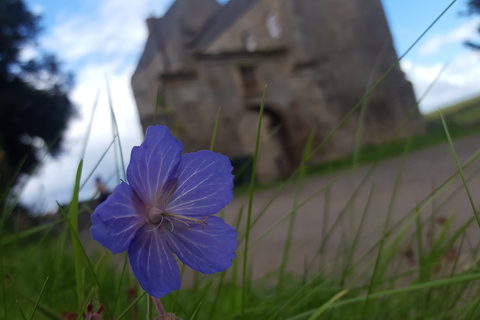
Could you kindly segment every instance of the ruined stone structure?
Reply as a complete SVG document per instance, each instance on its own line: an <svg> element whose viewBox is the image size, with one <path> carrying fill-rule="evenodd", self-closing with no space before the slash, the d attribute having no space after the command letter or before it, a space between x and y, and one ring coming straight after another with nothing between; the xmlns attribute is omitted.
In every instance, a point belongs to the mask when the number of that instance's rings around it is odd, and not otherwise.
<svg viewBox="0 0 480 320"><path fill-rule="evenodd" d="M133 90L144 129L153 123L157 90L161 99L157 122L169 126L172 133L182 141L186 152L209 148L218 108L222 107L214 151L222 152L234 160L247 158L253 155L258 121L258 115L264 86L268 85L263 122L259 160L257 171L261 181L268 181L290 173L300 163L306 143L313 129L315 145L320 143L342 120L379 78L397 59L389 29L380 0L231 0L221 7L216 0L176 0L163 17L147 19L149 35L145 48L132 79ZM397 66L363 105L365 112L358 111L342 125L332 138L312 159L313 164L342 156L352 152L357 140L364 145L387 142L406 118L410 117L416 132L423 129L411 85ZM398 136L408 135L412 131L406 126ZM363 119L363 130L358 130L359 119Z"/></svg>

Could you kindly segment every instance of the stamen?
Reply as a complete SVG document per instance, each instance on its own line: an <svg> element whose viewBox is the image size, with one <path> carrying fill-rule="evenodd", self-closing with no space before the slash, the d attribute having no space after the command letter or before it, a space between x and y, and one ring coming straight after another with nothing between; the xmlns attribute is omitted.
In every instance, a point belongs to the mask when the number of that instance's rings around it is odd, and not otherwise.
<svg viewBox="0 0 480 320"><path fill-rule="evenodd" d="M190 225L184 221L180 220L182 219L175 218L171 217L173 218L169 218L176 221L178 221L184 224L188 227L190 227Z"/></svg>
<svg viewBox="0 0 480 320"><path fill-rule="evenodd" d="M148 221L152 224L157 226L147 231L152 231L156 230L162 226L165 219L170 223L171 227L171 232L175 231L174 230L174 222L172 221L177 221L183 224L188 227L191 225L186 221L190 221L201 224L203 230L208 223L204 222L209 218L205 216L201 219L197 219L183 216L169 213L165 212L161 212L160 208L154 207L148 210ZM160 221L158 223L154 223L155 219Z"/></svg>
<svg viewBox="0 0 480 320"><path fill-rule="evenodd" d="M174 225L171 219L170 218L166 218L168 222L169 220L170 223L172 228L171 231L172 233L174 230Z"/></svg>
<svg viewBox="0 0 480 320"><path fill-rule="evenodd" d="M162 215L172 217L172 219L174 218L179 221L182 220L192 221L198 223L202 226L202 231L205 227L205 225L209 225L205 222L204 221L209 218L206 216L205 216L201 219L196 219L178 215L164 212ZM188 227L188 224L187 225Z"/></svg>
<svg viewBox="0 0 480 320"><path fill-rule="evenodd" d="M155 228L153 229L148 230L149 232L152 231L157 230L162 224L164 220L164 218L165 217L161 216L161 220Z"/></svg>

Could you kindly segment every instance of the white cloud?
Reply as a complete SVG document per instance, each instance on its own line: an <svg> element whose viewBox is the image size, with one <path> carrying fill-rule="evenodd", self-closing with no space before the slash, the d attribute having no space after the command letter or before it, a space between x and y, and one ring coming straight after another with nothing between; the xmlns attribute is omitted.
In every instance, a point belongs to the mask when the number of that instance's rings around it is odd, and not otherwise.
<svg viewBox="0 0 480 320"><path fill-rule="evenodd" d="M89 15L65 16L58 17L58 23L42 40L42 46L53 52L76 73L76 86L69 96L78 108L79 117L73 120L65 135L65 146L67 151L57 159L47 159L37 175L31 178L21 197L23 203L35 207L36 211L56 209L56 200L63 204L71 199L76 170L79 163L89 121L97 92L101 90L84 160L83 180L91 172L113 139L112 126L105 78L109 76L109 86L123 150L125 165L128 164L131 147L141 143L142 133L130 85L130 78L137 62L136 57L141 53L147 34L145 19L153 13L159 17L173 0L141 0L137 1L121 0L106 0L99 7L97 2L90 2L97 7L92 7ZM95 190L94 177L99 174L105 181L114 176L116 170L114 149L112 147L81 194L81 198L86 199L92 196ZM113 188L121 177L115 177L109 186Z"/></svg>
<svg viewBox="0 0 480 320"><path fill-rule="evenodd" d="M477 31L480 24L480 18L475 18L470 20L469 20L456 28L446 33L442 34L438 34L428 38L424 44L420 46L418 50L419 54L426 56L434 54L439 52L441 48L447 45L457 43L462 43L468 40L475 39L477 36Z"/></svg>
<svg viewBox="0 0 480 320"><path fill-rule="evenodd" d="M93 7L89 15L80 15L73 17L64 17L51 31L44 40L44 44L50 49L60 54L62 58L69 62L85 58L93 58L102 59L109 55L114 55L116 59L121 59L125 54L138 53L143 46L147 31L145 20L151 14L161 15L172 1L168 0L159 1L149 0L128 1L124 0L107 0L100 3L100 7Z"/></svg>
<svg viewBox="0 0 480 320"><path fill-rule="evenodd" d="M437 81L422 101L420 106L421 112L426 113L432 111L438 108L444 107L471 97L480 95L480 54L476 52L466 50L449 62L440 75ZM406 60L401 63L402 67L408 78L412 83L417 97L422 96L435 79L444 65L438 63L434 63L429 65L423 65L414 63L410 60Z"/></svg>
<svg viewBox="0 0 480 320"><path fill-rule="evenodd" d="M34 5L30 7L31 12L35 15L40 16L42 16L44 12L44 8L40 5L38 4L34 4Z"/></svg>

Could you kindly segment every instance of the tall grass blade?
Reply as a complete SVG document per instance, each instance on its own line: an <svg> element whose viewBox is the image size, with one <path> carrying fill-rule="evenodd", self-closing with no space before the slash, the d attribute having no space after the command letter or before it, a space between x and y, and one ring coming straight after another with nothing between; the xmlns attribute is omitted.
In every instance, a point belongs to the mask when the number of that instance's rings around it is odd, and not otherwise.
<svg viewBox="0 0 480 320"><path fill-rule="evenodd" d="M16 241L26 238L30 236L35 235L44 231L50 229L56 225L60 222L60 220L56 220L56 221L43 225L42 225L28 229L24 231L19 232L12 235L5 236L0 239L0 248L9 244Z"/></svg>
<svg viewBox="0 0 480 320"><path fill-rule="evenodd" d="M24 320L28 320L27 319L17 299L16 302L16 303L20 312L21 315Z"/></svg>
<svg viewBox="0 0 480 320"><path fill-rule="evenodd" d="M176 290L174 294L174 299L172 311L174 314L177 306L178 300L178 299L180 291L181 290ZM180 270L180 277L181 281L182 281L185 269L185 264L182 263Z"/></svg>
<svg viewBox="0 0 480 320"><path fill-rule="evenodd" d="M313 157L331 138L346 121L356 112L358 108L362 106L364 101L370 97L370 96L384 80L397 66L402 59L410 52L425 35L443 16L453 5L457 0L453 0L442 12L427 28L401 56L397 60L376 82L365 94L360 100L347 114L312 152L309 156L309 159Z"/></svg>
<svg viewBox="0 0 480 320"><path fill-rule="evenodd" d="M141 300L146 294L146 292L144 290L126 309L118 316L117 320L121 320L130 310L133 306L137 304L139 300Z"/></svg>
<svg viewBox="0 0 480 320"><path fill-rule="evenodd" d="M445 70L449 63L449 61L447 61L436 75L433 81L432 81L424 92L417 101L417 108L419 104L420 105L421 102L428 94L438 81Z"/></svg>
<svg viewBox="0 0 480 320"><path fill-rule="evenodd" d="M162 106L163 104L163 95L160 94L160 92L159 88L157 88L156 95L155 105L154 118L154 126L156 126L158 122L157 123L158 110L161 104Z"/></svg>
<svg viewBox="0 0 480 320"><path fill-rule="evenodd" d="M404 152L396 177L386 216L382 235L374 267L373 273L370 279L367 294L367 298L363 307L362 314L362 319L364 319L368 305L368 297L372 292L375 282L376 282L380 267L380 263L382 256L383 251L384 243L387 238L387 231L389 227L391 216L394 206L395 202L395 198L399 187L401 176L402 175L408 149L410 138L409 138L405 146Z"/></svg>
<svg viewBox="0 0 480 320"><path fill-rule="evenodd" d="M370 206L374 192L375 186L373 183L369 193L366 204L361 217L360 223L357 230L353 240L351 248L347 259L346 266L342 273L342 276L341 283L343 283L348 275L347 269L348 270L349 270L352 263L354 254L358 245L360 241L360 235L366 220L367 213L370 208Z"/></svg>
<svg viewBox="0 0 480 320"><path fill-rule="evenodd" d="M440 110L439 111L444 129L453 154L464 186L468 196L476 221L480 229L480 219L471 194L460 163L456 152L447 126L444 118L443 115Z"/></svg>
<svg viewBox="0 0 480 320"><path fill-rule="evenodd" d="M202 300L198 305L194 312L190 318L190 320L195 320L197 316L199 311L202 304Z"/></svg>
<svg viewBox="0 0 480 320"><path fill-rule="evenodd" d="M2 295L3 313L5 317L5 319L8 319L7 304L6 298L5 281L4 264L3 251L4 251L2 247L2 240L0 237L0 250L1 248L0 252L0 276Z"/></svg>
<svg viewBox="0 0 480 320"><path fill-rule="evenodd" d="M262 99L259 115L259 120L256 139L255 149L253 163L251 180L249 196L249 200L247 216L246 232L243 262L242 287L242 319L245 319L246 296L247 294L246 280L248 249L249 243L250 227L252 210L253 200L253 196L255 183L256 171L256 165L257 161L260 138L262 120L265 102L266 91L267 87L265 86Z"/></svg>
<svg viewBox="0 0 480 320"><path fill-rule="evenodd" d="M257 243L270 232L278 226L294 212L296 211L318 195L323 192L349 173L350 173L350 169L340 174L321 188L312 194L279 219L273 224L258 236L249 246L250 247Z"/></svg>
<svg viewBox="0 0 480 320"><path fill-rule="evenodd" d="M78 234L75 230L69 218L66 214L64 210L57 201L57 205L60 213L65 220L71 232L73 239L74 237L79 245L79 248L85 259L88 267L92 274L95 282L99 289L99 295L104 304L106 313L109 318L113 317L111 310L107 302L108 300L96 273L83 246L81 244Z"/></svg>
<svg viewBox="0 0 480 320"><path fill-rule="evenodd" d="M32 313L29 319L30 320L32 320L34 316L44 291L49 278L47 277L45 280L39 295L32 311Z"/></svg>
<svg viewBox="0 0 480 320"><path fill-rule="evenodd" d="M288 261L288 257L292 241L296 215L296 210L291 214L286 238L281 262L279 270L279 273L277 285L277 293L279 293L282 287L285 269ZM306 174L306 165L305 161L307 157L311 151L315 135L315 131L316 130L312 129L308 140L306 145L304 149L302 163L300 168L297 182L296 191L294 197L293 208L297 205L303 181Z"/></svg>
<svg viewBox="0 0 480 320"><path fill-rule="evenodd" d="M113 124L113 136L117 138L120 156L122 166L123 180L127 181L126 180L126 176L125 163L124 161L122 147L119 133L118 126L115 114L113 107L113 104L111 96L109 83L108 78L109 77L106 77L106 81L108 98L110 110L110 112Z"/></svg>
<svg viewBox="0 0 480 320"><path fill-rule="evenodd" d="M416 284L412 284L408 286L395 289L387 290L375 293L373 293L368 296L360 296L347 299L335 303L330 307L335 308L339 308L344 307L367 300L371 300L381 298L385 298L390 296L397 295L404 293L410 293L431 288L446 286L453 284L468 283L480 280L480 273L475 273L477 274L472 274L459 276L450 278L443 278L431 281L424 283ZM302 313L297 315L293 317L288 318L288 320L297 320L304 319L308 316L312 315L318 309L314 309Z"/></svg>
<svg viewBox="0 0 480 320"><path fill-rule="evenodd" d="M124 254L124 262L121 275L118 284L118 288L114 304L113 310L113 314L114 316L117 308L118 301L119 299L123 281L127 267L128 261L128 255L126 254ZM95 269L98 270L98 268ZM104 257L103 255L102 258Z"/></svg>
<svg viewBox="0 0 480 320"><path fill-rule="evenodd" d="M277 319L277 316L287 307L310 287L319 277L319 276L323 274L323 270L319 271L316 276L309 281L301 288L288 300L279 308L277 310L272 316L267 319L269 320L273 320Z"/></svg>
<svg viewBox="0 0 480 320"><path fill-rule="evenodd" d="M76 176L74 189L71 204L70 202L69 213L70 220L72 225L71 234L73 249L75 269L76 281L77 304L78 309L80 310L83 300L83 282L82 271L83 269L81 261L81 245L79 239L74 236L74 234L78 234L78 207L80 182L83 164L83 160L81 160L78 166Z"/></svg>
<svg viewBox="0 0 480 320"><path fill-rule="evenodd" d="M82 190L91 177L93 175L97 168L103 160L106 155L112 146L115 142L117 136L115 136L110 144L99 159L96 164L87 177L83 182L80 187L80 190Z"/></svg>
<svg viewBox="0 0 480 320"><path fill-rule="evenodd" d="M317 319L330 307L338 300L346 294L350 290L346 289L338 293L323 305L310 317L309 316L308 320L315 320Z"/></svg>
<svg viewBox="0 0 480 320"><path fill-rule="evenodd" d="M84 144L82 150L80 159L84 159L85 154L89 138L91 131L92 126L94 118L95 112L97 108L100 92L100 90L98 90L96 95L92 109L92 113L90 118L86 132L86 135L84 140Z"/></svg>
<svg viewBox="0 0 480 320"><path fill-rule="evenodd" d="M221 107L219 107L217 111L216 119L213 133L210 147L209 151L213 151L216 137L217 133L218 126L220 117L221 109Z"/></svg>

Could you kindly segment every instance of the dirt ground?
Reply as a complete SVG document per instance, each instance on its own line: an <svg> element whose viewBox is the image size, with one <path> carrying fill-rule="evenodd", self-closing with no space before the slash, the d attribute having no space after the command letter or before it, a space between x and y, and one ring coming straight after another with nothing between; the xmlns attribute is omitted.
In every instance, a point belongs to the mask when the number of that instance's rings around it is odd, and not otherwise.
<svg viewBox="0 0 480 320"><path fill-rule="evenodd" d="M398 156L384 160L374 167L370 164L359 166L355 172L346 174L338 179L345 171L340 171L334 174L311 176L304 179L297 205L309 197L312 197L297 210L293 238L287 270L302 275L307 265L318 265L316 255L321 245L322 233L330 229L343 210L343 217L331 233L332 235L325 245L325 254L323 264L335 268L340 249L351 244L358 229L362 214L366 211L366 217L355 253L355 258L359 259L380 239L390 205L392 214L389 223L390 227L402 219L413 222L406 234L406 239L410 238L413 245L414 220L408 218L414 216L415 208L419 203L422 220L428 221L425 227L426 234L433 230L437 233L441 226L437 223L431 223L429 218L433 211L435 218L454 215L453 230L473 216L473 211L459 175L433 196L431 201L423 201L439 186L458 171L453 154L449 145L445 143L407 154L402 172L399 174L402 156ZM292 210L296 192L295 183L291 183L272 203L251 230L250 238L251 248L248 261L252 268L254 279L276 269L280 264L289 222L289 217L258 241L255 240L264 232ZM465 164L480 148L480 136L455 140L454 145L461 164ZM476 170L480 171L480 160L474 160L464 172L475 203L479 205L480 179ZM248 205L248 194L235 197L225 210L225 218L232 225L240 209L243 205L243 221L245 221ZM267 190L257 191L254 195L252 221L276 192L280 186ZM473 244L478 243L480 231L475 221L468 230L468 240ZM392 195L398 176L400 177L396 194L392 202ZM327 191L321 191L327 184L336 179ZM238 253L243 256L243 243ZM367 201L371 191L371 202ZM350 198L355 192L357 197Z"/></svg>

